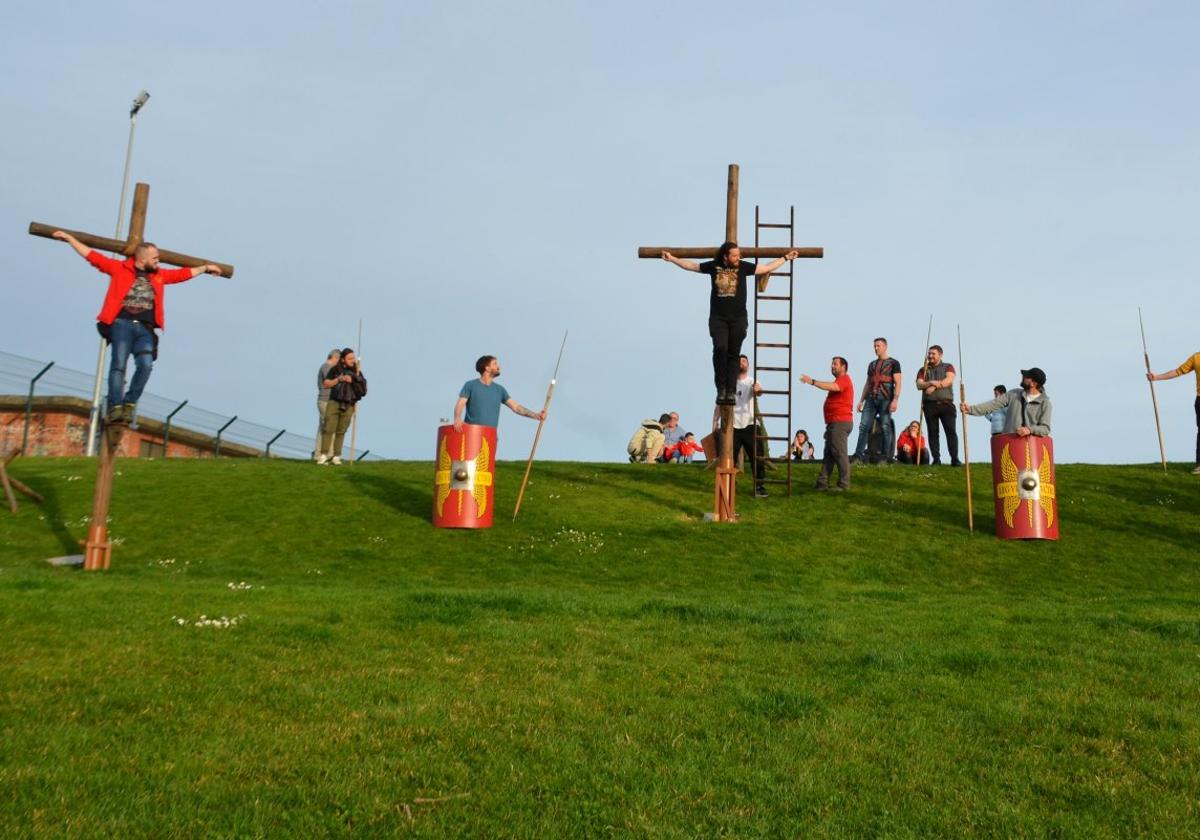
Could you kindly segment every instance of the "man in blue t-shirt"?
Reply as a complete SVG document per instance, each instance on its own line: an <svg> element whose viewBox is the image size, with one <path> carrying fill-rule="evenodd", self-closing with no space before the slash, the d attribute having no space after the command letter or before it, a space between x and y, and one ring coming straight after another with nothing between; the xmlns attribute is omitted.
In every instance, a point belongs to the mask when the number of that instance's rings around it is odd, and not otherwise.
<svg viewBox="0 0 1200 840"><path fill-rule="evenodd" d="M465 383L460 391L454 412L454 430L461 432L464 423L497 427L501 405L506 405L517 414L533 419L545 420L546 411L537 412L526 408L512 399L504 387L493 380L500 375L500 366L495 356L485 355L476 360L476 369L480 376Z"/></svg>

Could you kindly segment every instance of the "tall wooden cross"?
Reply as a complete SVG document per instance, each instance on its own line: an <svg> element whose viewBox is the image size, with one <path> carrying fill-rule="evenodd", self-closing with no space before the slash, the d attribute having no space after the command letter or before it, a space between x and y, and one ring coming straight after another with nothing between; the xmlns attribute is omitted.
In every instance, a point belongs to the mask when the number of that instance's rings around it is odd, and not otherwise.
<svg viewBox="0 0 1200 840"><path fill-rule="evenodd" d="M103 432L93 502L93 508L87 539L82 542L84 546L83 564L85 569L108 569L111 558L111 542L107 536L107 521L112 489L113 465L125 426L106 424ZM55 231L63 230L90 248L132 256L137 246L143 242L148 204L149 184L136 183L128 237L123 241L34 222L29 224L29 234L52 239ZM158 248L160 262L183 267L195 267L216 264L224 277L233 277L234 266Z"/></svg>
<svg viewBox="0 0 1200 840"><path fill-rule="evenodd" d="M714 495L713 522L732 522L736 519L735 482L737 471L733 461L733 405L721 405L721 443ZM737 243L739 170L738 164L730 164L728 170L725 235L724 240ZM666 250L676 257L710 259L715 258L720 247L678 247L644 246L638 248L638 257L642 259L660 258ZM740 249L743 259L763 258L776 259L794 251L802 258L823 258L823 247L798 248L790 247L744 247Z"/></svg>

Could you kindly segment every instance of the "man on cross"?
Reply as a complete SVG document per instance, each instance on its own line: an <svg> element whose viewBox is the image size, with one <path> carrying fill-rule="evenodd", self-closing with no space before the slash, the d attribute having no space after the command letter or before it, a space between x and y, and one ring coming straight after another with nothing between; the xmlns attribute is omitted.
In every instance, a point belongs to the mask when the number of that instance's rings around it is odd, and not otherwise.
<svg viewBox="0 0 1200 840"><path fill-rule="evenodd" d="M111 278L97 322L98 329L111 345L112 355L108 379L108 422L129 422L149 378L157 351L158 337L154 330L164 327L164 285L188 281L202 273L221 275L221 269L213 263L189 268L159 269L159 251L153 243L143 242L137 245L132 256L122 260L107 257L83 244L70 233L57 229L52 237L66 242L90 264ZM129 355L134 355L136 369L128 388L124 388Z"/></svg>
<svg viewBox="0 0 1200 840"><path fill-rule="evenodd" d="M741 349L748 327L746 277L770 274L788 261L797 259L800 253L794 249L773 261L756 267L751 261L741 261L741 251L734 241L726 241L719 248L715 259L701 263L677 258L664 249L661 258L686 270L708 275L711 281L709 329L713 344L713 368L719 406L735 404Z"/></svg>

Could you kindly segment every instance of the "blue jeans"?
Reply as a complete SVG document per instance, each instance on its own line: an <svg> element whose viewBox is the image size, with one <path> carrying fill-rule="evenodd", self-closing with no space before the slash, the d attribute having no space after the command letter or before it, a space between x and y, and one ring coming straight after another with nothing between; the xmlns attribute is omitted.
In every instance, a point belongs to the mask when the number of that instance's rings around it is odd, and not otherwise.
<svg viewBox="0 0 1200 840"><path fill-rule="evenodd" d="M108 406L110 410L123 403L137 403L151 374L153 362L154 338L153 331L142 323L119 317L111 324L110 340L112 357L108 377ZM126 368L130 354L135 358L135 371L127 392L125 388Z"/></svg>
<svg viewBox="0 0 1200 840"><path fill-rule="evenodd" d="M890 411L890 400L880 396L868 396L864 401L854 458L864 461L871 430L877 416L878 417L882 435L882 454L885 461L895 458L895 430Z"/></svg>

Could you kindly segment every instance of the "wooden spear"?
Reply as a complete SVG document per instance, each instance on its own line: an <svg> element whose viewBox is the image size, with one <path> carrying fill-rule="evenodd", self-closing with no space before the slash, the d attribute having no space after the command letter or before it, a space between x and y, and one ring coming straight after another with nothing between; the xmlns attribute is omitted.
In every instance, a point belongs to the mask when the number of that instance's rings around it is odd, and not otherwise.
<svg viewBox="0 0 1200 840"><path fill-rule="evenodd" d="M967 424L967 413L962 410L963 442L963 451L966 482L966 493L968 516L969 533L973 534L973 508L972 491L970 475L970 463ZM965 381L963 373L963 356L961 346L961 325L956 325L957 331L958 353L958 375L960 398L960 407L966 404L965 391Z"/></svg>
<svg viewBox="0 0 1200 840"><path fill-rule="evenodd" d="M1151 395L1160 451L1160 456L1164 472L1168 471L1165 455L1165 448L1153 380L1148 354L1141 310L1140 305L1138 311L1144 354L1144 361Z"/></svg>
<svg viewBox="0 0 1200 840"><path fill-rule="evenodd" d="M524 475L514 509L513 522L516 520L531 471L532 465L546 418L542 417L539 422ZM547 415L556 383L557 376L568 332L564 330L564 335L553 376L550 381L544 404L543 410Z"/></svg>
<svg viewBox="0 0 1200 840"><path fill-rule="evenodd" d="M923 390L917 389L919 398L918 409L918 421L919 425L916 446L915 460L916 466L920 464L921 449L923 422ZM924 363L921 376L922 380L926 380L929 366L928 361L928 350L931 338L932 320L933 316L931 312L927 330L927 338L925 344Z"/></svg>
<svg viewBox="0 0 1200 840"><path fill-rule="evenodd" d="M358 404L356 403L352 423L349 464L353 465L355 461L357 424L358 416ZM361 372L362 366L362 320L360 318L358 328L358 336L355 349L356 353L356 370Z"/></svg>

